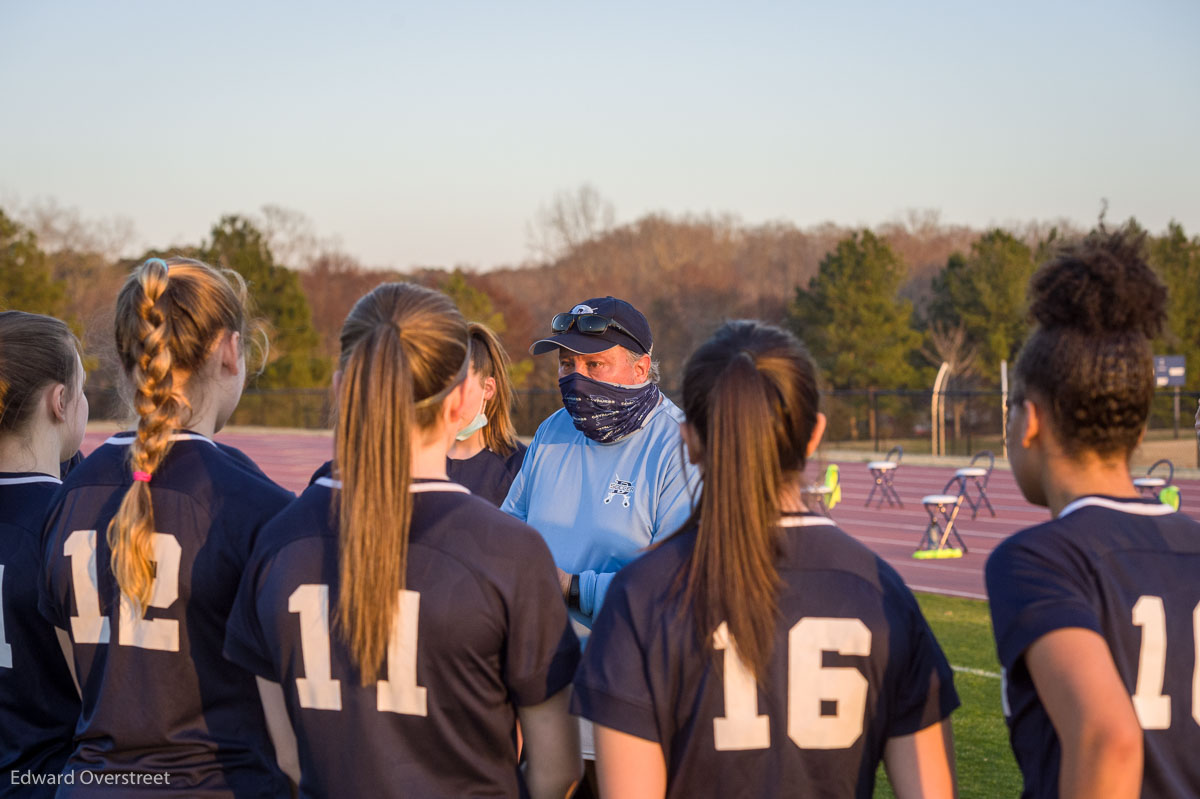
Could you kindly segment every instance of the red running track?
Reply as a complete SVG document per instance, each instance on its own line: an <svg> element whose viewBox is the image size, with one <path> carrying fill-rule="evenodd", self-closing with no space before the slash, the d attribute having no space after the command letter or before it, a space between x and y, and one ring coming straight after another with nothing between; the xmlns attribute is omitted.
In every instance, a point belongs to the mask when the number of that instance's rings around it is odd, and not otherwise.
<svg viewBox="0 0 1200 799"><path fill-rule="evenodd" d="M1000 541L1019 530L1048 519L1048 512L1024 501L1009 470L996 469L989 478L988 495L997 515L993 519L984 507L974 520L965 505L955 524L969 549L961 559L915 561L910 557L927 525L929 517L919 499L928 494L941 493L955 467L901 464L894 477L894 484L904 504L902 509L878 504L878 492L870 507L863 507L874 481L863 462L839 462L842 485L842 500L831 513L840 528L861 541L891 564L914 590L985 599L983 568L989 554ZM272 478L291 491L302 491L313 471L332 456L332 439L329 433L235 429L218 435L217 440L246 452ZM1200 499L1200 480L1178 480L1186 504ZM95 431L86 435L82 451L88 453L112 433Z"/></svg>

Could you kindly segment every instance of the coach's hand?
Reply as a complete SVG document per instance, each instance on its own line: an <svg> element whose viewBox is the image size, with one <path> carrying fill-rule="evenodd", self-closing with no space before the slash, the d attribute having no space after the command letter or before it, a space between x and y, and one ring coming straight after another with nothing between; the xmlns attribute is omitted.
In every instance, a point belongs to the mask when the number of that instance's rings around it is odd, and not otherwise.
<svg viewBox="0 0 1200 799"><path fill-rule="evenodd" d="M560 567L557 570L561 589L564 599L568 597L571 580L572 575L563 571Z"/></svg>

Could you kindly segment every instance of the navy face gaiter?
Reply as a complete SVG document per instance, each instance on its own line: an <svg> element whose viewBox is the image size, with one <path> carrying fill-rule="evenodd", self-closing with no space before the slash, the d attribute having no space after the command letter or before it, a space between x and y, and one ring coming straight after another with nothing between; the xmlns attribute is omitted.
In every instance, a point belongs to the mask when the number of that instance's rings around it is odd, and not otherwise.
<svg viewBox="0 0 1200 799"><path fill-rule="evenodd" d="M577 429L587 437L599 443L610 443L621 439L641 428L647 416L659 402L660 392L656 384L649 382L636 386L622 386L593 380L577 372L561 378L559 384L564 406Z"/></svg>

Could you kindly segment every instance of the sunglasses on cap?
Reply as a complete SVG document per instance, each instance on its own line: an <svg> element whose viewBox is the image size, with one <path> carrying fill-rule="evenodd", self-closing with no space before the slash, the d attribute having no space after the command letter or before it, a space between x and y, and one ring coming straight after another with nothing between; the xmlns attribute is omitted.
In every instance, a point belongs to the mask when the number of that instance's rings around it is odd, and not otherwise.
<svg viewBox="0 0 1200 799"><path fill-rule="evenodd" d="M551 328L556 333L565 333L573 326L581 333L592 335L601 335L610 327L626 335L638 344L644 352L649 353L649 348L636 336L614 319L595 313L583 313L579 314L565 313L558 313L551 319Z"/></svg>

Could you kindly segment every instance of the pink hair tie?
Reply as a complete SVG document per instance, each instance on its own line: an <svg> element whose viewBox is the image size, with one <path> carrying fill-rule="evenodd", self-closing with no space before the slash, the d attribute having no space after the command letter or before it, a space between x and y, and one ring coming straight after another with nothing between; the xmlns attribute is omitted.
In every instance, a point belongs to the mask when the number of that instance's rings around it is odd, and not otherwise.
<svg viewBox="0 0 1200 799"><path fill-rule="evenodd" d="M133 471L133 480L148 483L151 479L151 473L144 471Z"/></svg>

